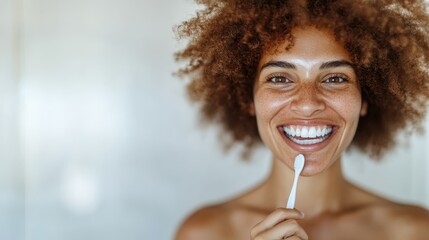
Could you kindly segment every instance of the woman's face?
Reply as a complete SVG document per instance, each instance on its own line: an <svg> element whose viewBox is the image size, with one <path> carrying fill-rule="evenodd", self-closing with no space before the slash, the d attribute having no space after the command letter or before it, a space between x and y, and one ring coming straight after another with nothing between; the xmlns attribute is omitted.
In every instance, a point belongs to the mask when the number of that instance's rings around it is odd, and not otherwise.
<svg viewBox="0 0 429 240"><path fill-rule="evenodd" d="M366 104L362 100L358 81L348 52L337 42L331 33L311 27L294 29L295 44L288 51L284 50L286 45L279 46L275 51L269 51L263 54L259 64L257 77L254 88L254 101L253 112L256 116L260 136L273 153L275 158L283 162L293 169L294 159L298 153L304 154L306 161L302 175L315 175L325 170L335 162L352 141L360 117L366 113Z"/></svg>

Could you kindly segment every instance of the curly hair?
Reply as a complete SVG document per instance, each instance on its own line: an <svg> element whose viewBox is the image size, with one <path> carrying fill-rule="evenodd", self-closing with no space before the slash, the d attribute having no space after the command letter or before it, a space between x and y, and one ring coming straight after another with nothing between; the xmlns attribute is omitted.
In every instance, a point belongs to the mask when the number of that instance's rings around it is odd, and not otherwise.
<svg viewBox="0 0 429 240"><path fill-rule="evenodd" d="M425 0L257 0L197 0L198 3L205 5L204 9L197 12L196 16L177 27L178 38L187 38L190 43L181 51L176 53L176 61L186 61L186 66L178 71L179 75L192 78L187 88L192 101L201 102L201 111L204 121L218 123L230 137L230 142L225 142L225 146L238 142L244 143L249 151L253 146L261 142L256 123L256 119L249 111L253 98L253 86L257 72L257 67L263 52L281 44L285 40L289 42L289 47L293 46L294 36L290 33L295 27L312 26L329 30L351 55L361 88L363 99L368 102L368 112L360 121L354 138L351 144L374 157L379 157L395 144L395 137L400 130L410 127L419 128L426 112L429 95L429 74L428 70L429 50L429 19Z"/></svg>

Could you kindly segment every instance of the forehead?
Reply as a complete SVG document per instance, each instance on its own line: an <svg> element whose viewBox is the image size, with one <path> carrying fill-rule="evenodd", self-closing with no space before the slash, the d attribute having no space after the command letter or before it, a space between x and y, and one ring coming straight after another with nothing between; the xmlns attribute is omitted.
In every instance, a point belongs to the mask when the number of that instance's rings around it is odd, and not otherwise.
<svg viewBox="0 0 429 240"><path fill-rule="evenodd" d="M293 30L292 33L294 40L292 47L286 50L286 49L290 43L286 40L276 47L268 51L265 51L260 61L261 65L272 60L296 59L297 61L314 62L321 62L340 59L351 61L350 55L343 45L336 40L334 35L327 30L323 30L312 27L301 27Z"/></svg>

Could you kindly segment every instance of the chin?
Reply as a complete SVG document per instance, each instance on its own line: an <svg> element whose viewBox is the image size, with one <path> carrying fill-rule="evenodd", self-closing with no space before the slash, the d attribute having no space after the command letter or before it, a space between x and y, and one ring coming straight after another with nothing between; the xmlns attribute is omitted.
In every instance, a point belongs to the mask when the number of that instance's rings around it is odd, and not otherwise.
<svg viewBox="0 0 429 240"><path fill-rule="evenodd" d="M301 176L312 177L310 176L315 176L324 172L330 168L335 162L334 160L328 161L330 162L323 161L319 158L313 158L310 156L311 157L306 158L306 159L303 171L301 172Z"/></svg>
<svg viewBox="0 0 429 240"><path fill-rule="evenodd" d="M325 171L327 169L316 167L317 166L312 167L314 166L305 166L302 172L301 171L301 176L308 177L315 176Z"/></svg>
<svg viewBox="0 0 429 240"><path fill-rule="evenodd" d="M320 170L322 169L312 168L304 168L303 171L302 171L300 176L309 177L315 176L325 171L323 170L325 169Z"/></svg>

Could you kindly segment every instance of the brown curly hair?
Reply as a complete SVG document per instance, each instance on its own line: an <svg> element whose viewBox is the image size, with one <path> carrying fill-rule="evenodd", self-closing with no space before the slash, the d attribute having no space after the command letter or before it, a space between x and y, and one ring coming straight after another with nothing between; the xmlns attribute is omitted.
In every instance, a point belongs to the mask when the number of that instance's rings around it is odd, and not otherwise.
<svg viewBox="0 0 429 240"><path fill-rule="evenodd" d="M425 0L260 0L196 0L206 7L198 12L196 16L177 27L178 37L190 39L187 47L176 54L176 60L186 60L187 66L179 70L179 75L192 78L188 88L192 100L202 103L201 108L203 120L220 123L231 138L225 146L237 142L243 142L249 151L253 145L261 142L257 128L255 117L248 111L253 99L253 86L257 71L257 67L263 52L276 46L287 39L292 47L294 39L290 31L297 27L310 25L329 30L351 55L360 84L363 98L368 102L368 114L361 118L352 145L376 157L380 157L385 150L391 148L395 142L395 137L399 130L411 127L420 127L425 114L429 97L429 75L428 71L429 49L429 18L427 13Z"/></svg>

